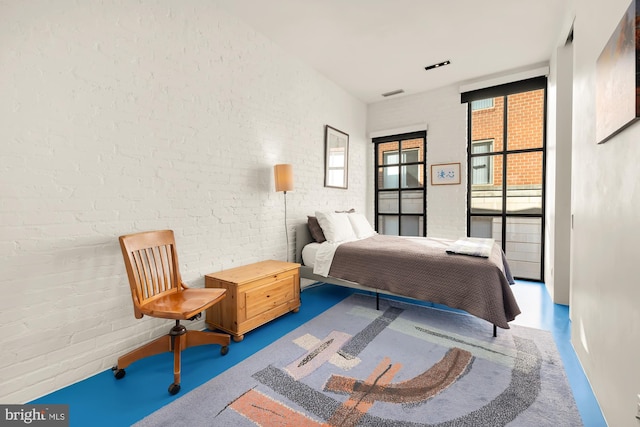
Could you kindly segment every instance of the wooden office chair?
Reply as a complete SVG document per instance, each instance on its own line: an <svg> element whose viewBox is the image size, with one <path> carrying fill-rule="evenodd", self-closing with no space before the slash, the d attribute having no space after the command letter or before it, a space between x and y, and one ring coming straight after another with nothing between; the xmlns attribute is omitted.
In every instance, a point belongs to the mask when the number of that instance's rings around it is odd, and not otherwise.
<svg viewBox="0 0 640 427"><path fill-rule="evenodd" d="M180 391L181 351L189 347L207 344L221 344L221 355L227 354L231 336L227 334L187 330L179 321L199 319L201 312L222 300L225 295L226 289L202 288L188 288L182 281L180 273L174 235L172 230L144 232L119 237L132 295L135 317L139 319L146 315L159 318L175 319L175 325L168 334L153 341L120 357L113 368L115 379L122 379L125 375L125 368L134 362L146 357L170 351L174 352L174 381L169 387L168 392L173 395Z"/></svg>

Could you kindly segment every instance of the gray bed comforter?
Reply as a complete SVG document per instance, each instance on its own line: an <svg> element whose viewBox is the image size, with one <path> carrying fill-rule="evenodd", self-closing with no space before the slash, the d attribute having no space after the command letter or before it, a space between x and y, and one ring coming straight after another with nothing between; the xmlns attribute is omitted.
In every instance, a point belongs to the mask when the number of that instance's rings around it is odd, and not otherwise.
<svg viewBox="0 0 640 427"><path fill-rule="evenodd" d="M521 313L510 287L513 282L501 248L495 244L489 258L450 254L445 251L453 241L423 238L419 242L409 239L384 235L375 235L365 239L342 244L336 250L330 270L330 276L358 283L371 288L385 290L412 298L436 303L459 309L486 320L501 328L509 328L508 322Z"/></svg>

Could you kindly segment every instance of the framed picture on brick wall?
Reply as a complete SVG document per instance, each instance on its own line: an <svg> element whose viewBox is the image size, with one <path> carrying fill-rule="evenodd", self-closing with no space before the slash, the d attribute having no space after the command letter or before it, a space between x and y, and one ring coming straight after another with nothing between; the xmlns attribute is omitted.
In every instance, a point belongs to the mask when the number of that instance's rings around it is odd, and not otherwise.
<svg viewBox="0 0 640 427"><path fill-rule="evenodd" d="M460 163L444 163L440 164L435 164L431 165L431 185L448 185L459 184L461 183L460 170Z"/></svg>
<svg viewBox="0 0 640 427"><path fill-rule="evenodd" d="M326 124L325 129L325 187L329 187L346 189L348 186L348 168L349 146L349 135Z"/></svg>

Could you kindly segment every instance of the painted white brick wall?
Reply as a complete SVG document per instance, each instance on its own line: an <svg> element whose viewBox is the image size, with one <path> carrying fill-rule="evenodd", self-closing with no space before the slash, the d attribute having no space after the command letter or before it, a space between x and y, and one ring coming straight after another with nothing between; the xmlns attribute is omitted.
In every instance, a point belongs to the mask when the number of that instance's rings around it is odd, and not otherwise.
<svg viewBox="0 0 640 427"><path fill-rule="evenodd" d="M415 95L394 98L368 105L367 123L368 134L374 133L378 134L389 131L389 135L395 134L395 130L420 125L427 125L427 236L456 239L466 235L466 197L467 192L466 171L466 142L467 134L466 105L460 103L460 95L457 86L450 86ZM461 162L461 185L431 185L430 169L432 164ZM370 175L370 189L374 188L373 175Z"/></svg>
<svg viewBox="0 0 640 427"><path fill-rule="evenodd" d="M274 192L272 166L277 163L293 163L296 190L287 193L290 249L293 258L293 225L317 209L354 208L365 212L371 161L366 133L366 106L256 32L205 1L175 2L170 0L148 2L0 1L0 118L0 326L3 331L0 346L0 402L23 403L111 367L119 355L169 330L170 322L154 319L135 320L117 235L152 229L172 228L176 235L183 279L192 286L204 286L204 274L260 260L286 258L283 194ZM324 124L329 124L350 134L349 190L323 188ZM205 326L201 320L188 326L199 329Z"/></svg>

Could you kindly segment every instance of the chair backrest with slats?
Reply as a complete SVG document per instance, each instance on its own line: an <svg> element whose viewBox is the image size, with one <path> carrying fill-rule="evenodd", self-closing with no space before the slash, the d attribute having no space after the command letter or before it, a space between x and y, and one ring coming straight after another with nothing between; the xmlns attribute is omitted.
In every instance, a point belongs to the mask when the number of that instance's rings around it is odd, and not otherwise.
<svg viewBox="0 0 640 427"><path fill-rule="evenodd" d="M133 299L135 316L140 319L143 315L140 308L145 302L170 293L180 292L183 288L178 266L177 254L174 235L172 230L164 230L162 231L153 231L120 236L119 240L124 259Z"/></svg>

